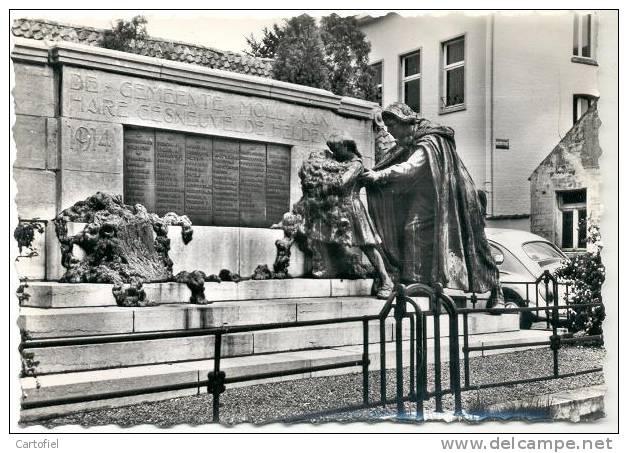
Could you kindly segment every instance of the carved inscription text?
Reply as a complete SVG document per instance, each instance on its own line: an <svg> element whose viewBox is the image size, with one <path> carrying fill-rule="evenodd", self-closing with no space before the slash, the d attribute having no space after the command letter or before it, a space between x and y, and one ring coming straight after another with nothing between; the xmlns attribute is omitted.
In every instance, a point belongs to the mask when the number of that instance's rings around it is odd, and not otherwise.
<svg viewBox="0 0 628 453"><path fill-rule="evenodd" d="M91 120L157 127L173 130L190 130L239 133L254 136L261 140L275 138L298 142L323 142L330 131L331 116L329 112L319 109L291 105L273 100L261 99L235 94L228 94L219 91L106 73L86 69L66 68L63 75L62 106L64 116Z"/></svg>

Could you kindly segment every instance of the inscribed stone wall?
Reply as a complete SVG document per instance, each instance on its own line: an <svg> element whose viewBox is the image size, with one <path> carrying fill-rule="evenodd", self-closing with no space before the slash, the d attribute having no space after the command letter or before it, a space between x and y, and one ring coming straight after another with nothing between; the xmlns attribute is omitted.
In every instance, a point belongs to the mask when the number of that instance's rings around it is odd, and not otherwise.
<svg viewBox="0 0 628 453"><path fill-rule="evenodd" d="M236 231L224 245L229 252L212 258L213 265L248 273L259 263L273 264L274 242L258 254L262 230L277 222L302 195L297 171L312 151L323 148L331 135L341 133L355 139L367 168L373 166L373 130L368 114L371 106L360 101L340 99L328 92L229 73L220 74L190 65L177 64L111 51L61 43L53 45L23 41L16 44L12 54L15 77L14 97L16 118L13 134L17 151L13 171L17 188L16 201L19 219L26 221L54 219L57 213L99 191L123 195L127 204L143 203L149 211L164 214L167 210L188 214L197 228L195 236L203 234L213 237L227 227ZM35 266L20 264L20 276L35 279L52 278L44 264L53 257L44 256L43 250L54 250L55 232L49 221L44 234L35 238L43 257ZM239 247L243 250L255 250L254 256L240 256Z"/></svg>
<svg viewBox="0 0 628 453"><path fill-rule="evenodd" d="M80 68L64 67L62 80L61 113L63 117L100 124L113 124L155 128L163 131L195 133L203 136L224 137L225 141L214 138L212 168L199 164L208 172L204 184L231 189L216 189L213 193L213 215L211 219L201 216L202 223L226 225L237 225L241 223L237 211L233 213L233 202L262 210L261 178L256 185L251 181L253 163L260 160L256 157L255 144L244 148L244 161L233 158L243 151L228 141L233 138L267 144L267 166L266 209L272 211L273 219L283 207L283 191L289 186L291 204L301 197L297 170L312 150L323 148L328 137L338 133L348 134L354 139L363 155L367 167L372 165L372 130L370 122L341 116L328 109L291 104L272 99L261 98L200 87L189 86ZM154 154L161 157L159 162L144 162L162 176L189 174L194 171L202 171L189 161L178 162L176 157L185 154L182 150L203 146L200 142L169 142L170 135L165 132L160 143L144 143L144 147L155 147ZM184 188L171 181L156 189L154 204L158 212L163 206L185 210L186 193ZM200 188L189 187L189 203L210 203L208 198L198 197ZM134 189L127 184L125 188L133 199L139 189L136 181ZM124 183L120 174L116 174L116 187L121 194ZM261 223L260 212L245 222ZM243 198L235 197L235 187L244 190ZM127 169L140 167L140 160L127 165ZM290 155L286 156L281 145L291 146ZM240 183L240 171L245 179L254 185ZM284 172L282 165L290 165L289 172ZM117 150L122 160L122 144Z"/></svg>

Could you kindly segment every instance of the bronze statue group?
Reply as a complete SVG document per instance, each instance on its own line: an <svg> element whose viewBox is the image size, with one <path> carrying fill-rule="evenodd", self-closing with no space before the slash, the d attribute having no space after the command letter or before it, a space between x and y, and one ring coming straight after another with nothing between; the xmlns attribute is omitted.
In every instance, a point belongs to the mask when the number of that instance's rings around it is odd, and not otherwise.
<svg viewBox="0 0 628 453"><path fill-rule="evenodd" d="M301 169L300 175L304 196L294 209L303 217L303 233L313 254L313 275L320 278L337 275L343 261L356 261L356 254L350 250L361 249L372 265L378 281L377 298L390 297L395 281L406 283L442 284L446 288L478 293L493 292L494 304L502 300L498 269L492 257L485 234L484 203L457 152L452 128L432 124L403 103L393 103L375 117L376 139L375 166L366 170L355 142L348 137L334 136L327 141L328 149L312 153ZM361 187L366 187L368 211L360 197Z"/></svg>

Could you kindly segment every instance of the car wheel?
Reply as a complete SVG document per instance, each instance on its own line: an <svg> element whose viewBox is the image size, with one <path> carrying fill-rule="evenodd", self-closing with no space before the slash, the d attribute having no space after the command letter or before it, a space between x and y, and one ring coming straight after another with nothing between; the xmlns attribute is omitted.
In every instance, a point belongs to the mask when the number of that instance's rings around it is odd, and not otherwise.
<svg viewBox="0 0 628 453"><path fill-rule="evenodd" d="M520 307L527 307L525 300L521 298L518 294L513 291L508 290L504 288L504 297L506 306L511 304ZM519 319L520 329L530 329L535 320L535 315L530 311L524 311L519 313Z"/></svg>

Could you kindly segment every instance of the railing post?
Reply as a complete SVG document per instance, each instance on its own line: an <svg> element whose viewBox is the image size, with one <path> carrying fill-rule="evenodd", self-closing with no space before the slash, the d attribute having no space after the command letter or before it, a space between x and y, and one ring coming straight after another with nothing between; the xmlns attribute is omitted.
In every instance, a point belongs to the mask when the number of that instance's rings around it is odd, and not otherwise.
<svg viewBox="0 0 628 453"><path fill-rule="evenodd" d="M402 332L403 320L406 314L405 289L404 285L400 285L396 296L394 313L395 325L395 343L396 361L395 365L396 373L396 397L397 415L402 417L405 413L404 401L403 382L403 343Z"/></svg>
<svg viewBox="0 0 628 453"><path fill-rule="evenodd" d="M423 348L423 338L425 334L424 327L424 317L421 312L416 312L416 370L411 371L416 373L416 418L422 420L424 415L424 408L423 404L424 396L424 392L423 387L425 383L423 374L424 370L426 356L426 352Z"/></svg>
<svg viewBox="0 0 628 453"><path fill-rule="evenodd" d="M368 319L363 319L363 346L362 363L363 385L363 403L368 406L369 398L369 344Z"/></svg>
<svg viewBox="0 0 628 453"><path fill-rule="evenodd" d="M543 274L543 279L545 291L545 295L544 300L545 298L546 312L546 326L549 330L550 326L550 311L549 313L550 302L548 299L548 276L550 275L548 270L545 270Z"/></svg>
<svg viewBox="0 0 628 453"><path fill-rule="evenodd" d="M414 401L416 397L415 386L415 323L415 319L413 315L408 316L410 324L410 359L409 357L410 365L410 372L409 397L410 401Z"/></svg>
<svg viewBox="0 0 628 453"><path fill-rule="evenodd" d="M423 331L422 338L422 346L421 350L423 351L422 356L422 396L424 400L428 392L427 382L428 384L427 375L427 364L428 360L427 355L428 348L427 333L427 316L423 315L422 318L422 327Z"/></svg>
<svg viewBox="0 0 628 453"><path fill-rule="evenodd" d="M559 377L559 357L558 357L560 346L560 337L558 334L559 312L558 314L559 299L557 282L551 274L547 270L546 272L549 280L551 277L553 290L553 305L552 322L553 326L552 331L553 333L551 339L550 337L551 344L550 346L553 352L553 371L555 377ZM547 285L547 279L546 281L546 287Z"/></svg>
<svg viewBox="0 0 628 453"><path fill-rule="evenodd" d="M220 369L222 335L221 333L215 335L214 354L214 370L208 373L208 393L213 394L212 403L213 422L218 424L220 419L219 414L220 394L225 391L225 379L226 377L225 372L220 370Z"/></svg>
<svg viewBox="0 0 628 453"><path fill-rule="evenodd" d="M469 343L469 337L468 314L466 311L463 315L463 344L464 364L465 384L465 388L470 387L470 366Z"/></svg>
<svg viewBox="0 0 628 453"><path fill-rule="evenodd" d="M386 344L385 319L380 319L380 333L379 331L380 339L380 398L383 406L385 406L387 402L387 398L386 393L387 393L386 384Z"/></svg>
<svg viewBox="0 0 628 453"><path fill-rule="evenodd" d="M440 337L440 295L442 292L442 286L438 285L434 285L434 295L430 297L430 304L433 312L434 332L433 330L434 352L435 398L435 412L443 412L442 399L441 370Z"/></svg>
<svg viewBox="0 0 628 453"><path fill-rule="evenodd" d="M460 372L459 349L458 324L458 317L455 309L455 305L451 304L451 307L453 311L450 315L450 329L449 340L450 350L449 354L450 376L450 389L454 396L454 415L462 415L461 391L460 386Z"/></svg>
<svg viewBox="0 0 628 453"><path fill-rule="evenodd" d="M455 303L451 298L443 293L443 289L441 285L437 285L436 295L439 300L442 300L444 306L448 314L449 322L449 358L450 390L454 397L454 415L462 415L460 376L458 322L458 315Z"/></svg>
<svg viewBox="0 0 628 453"><path fill-rule="evenodd" d="M398 285L396 285L391 294L387 299L378 316L379 322L379 328L380 374L380 399L383 407L387 404L386 374L386 321L396 297L398 289Z"/></svg>
<svg viewBox="0 0 628 453"><path fill-rule="evenodd" d="M565 305L569 306L570 302L569 291L570 287L569 283L565 283L565 296L564 301L565 299ZM567 316L567 322L570 327L572 320L572 310L568 306L566 310Z"/></svg>
<svg viewBox="0 0 628 453"><path fill-rule="evenodd" d="M534 283L535 287L534 286L535 292L535 304L537 308L537 320L541 321L538 318L538 314L539 310L543 312L546 318L547 318L548 314L548 312L549 311L540 309L539 302L539 283L538 281Z"/></svg>

